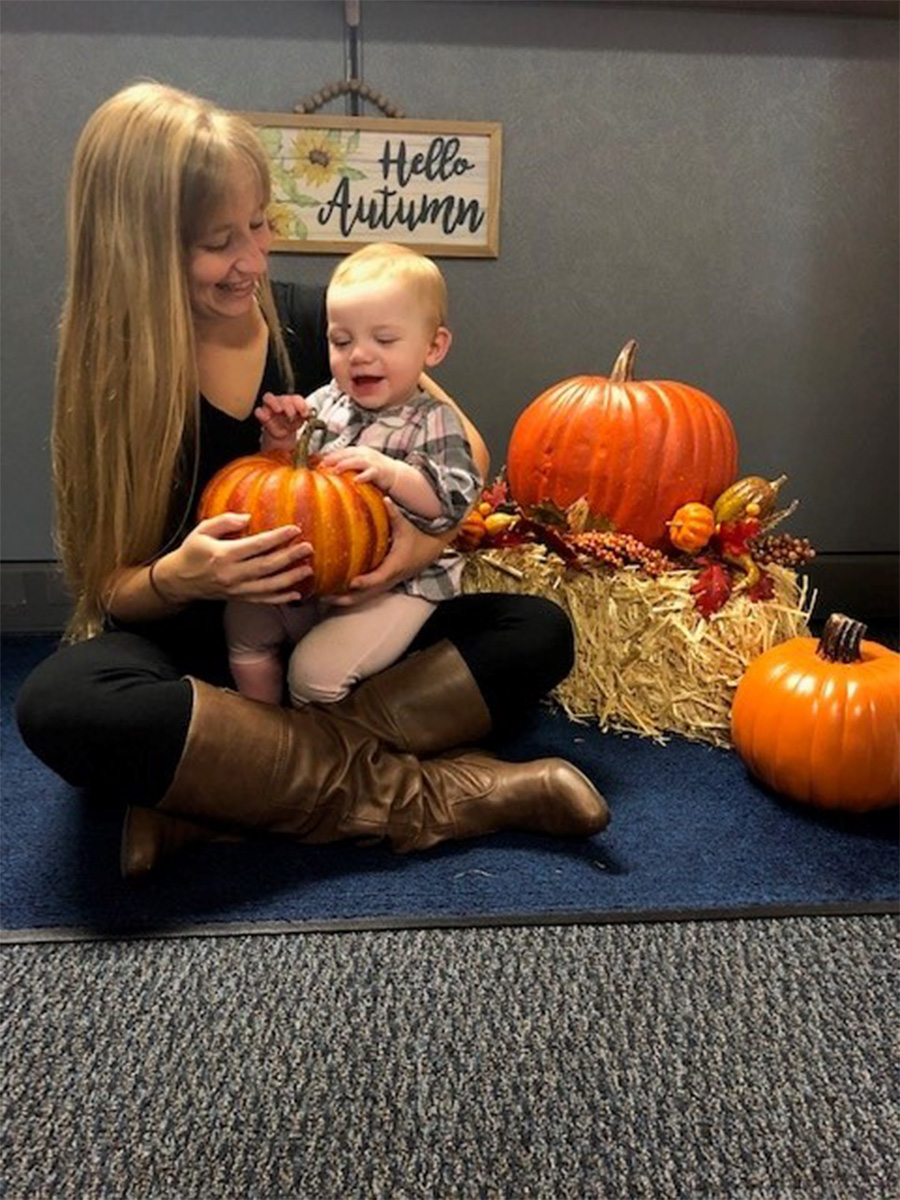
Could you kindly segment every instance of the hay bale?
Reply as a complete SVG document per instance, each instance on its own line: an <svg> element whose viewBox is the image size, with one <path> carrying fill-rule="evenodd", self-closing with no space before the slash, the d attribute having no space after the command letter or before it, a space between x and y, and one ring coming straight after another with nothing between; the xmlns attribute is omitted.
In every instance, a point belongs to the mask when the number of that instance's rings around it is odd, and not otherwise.
<svg viewBox="0 0 900 1200"><path fill-rule="evenodd" d="M602 568L586 572L567 570L560 558L539 544L468 553L463 578L465 592L510 592L543 596L559 604L570 615L576 634L576 661L573 671L552 695L573 720L596 720L602 730L641 734L664 743L667 732L730 749L729 717L733 694L742 673L755 656L792 636L809 636L808 620L815 598L808 596L808 581L791 570L769 565L776 593L769 601L753 602L737 593L720 611L705 619L697 612L689 589L697 573L674 570L654 579L634 567L613 571Z"/></svg>

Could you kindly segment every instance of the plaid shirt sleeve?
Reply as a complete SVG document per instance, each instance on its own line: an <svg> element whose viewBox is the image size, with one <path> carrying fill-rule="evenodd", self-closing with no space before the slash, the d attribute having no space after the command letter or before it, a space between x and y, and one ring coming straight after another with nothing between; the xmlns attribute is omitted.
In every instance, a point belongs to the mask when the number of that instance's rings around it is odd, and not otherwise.
<svg viewBox="0 0 900 1200"><path fill-rule="evenodd" d="M398 506L401 512L418 528L427 533L442 533L451 529L461 521L477 498L482 486L481 476L476 466L461 422L452 407L429 398L421 398L416 406L414 421L409 422L408 428L412 433L403 455L406 461L425 476L442 506L439 517L429 519Z"/></svg>

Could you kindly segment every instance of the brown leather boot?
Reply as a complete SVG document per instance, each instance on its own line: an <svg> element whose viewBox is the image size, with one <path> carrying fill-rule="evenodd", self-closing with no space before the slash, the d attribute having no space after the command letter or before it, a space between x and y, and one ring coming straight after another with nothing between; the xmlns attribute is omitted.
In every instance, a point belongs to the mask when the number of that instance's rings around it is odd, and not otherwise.
<svg viewBox="0 0 900 1200"><path fill-rule="evenodd" d="M490 732L492 722L489 710L467 664L453 643L446 639L403 660L359 685L346 699L328 709L392 748L408 752L420 757L476 742ZM122 876L134 877L148 873L159 859L197 842L217 840L217 830L200 822L177 821L157 808L127 811L123 830L120 857Z"/></svg>
<svg viewBox="0 0 900 1200"><path fill-rule="evenodd" d="M193 844L215 842L234 842L240 840L239 835L218 829L209 825L158 812L156 808L133 806L126 811L120 850L120 869L123 877L134 878L149 874L161 858L168 857Z"/></svg>
<svg viewBox="0 0 900 1200"><path fill-rule="evenodd" d="M341 821L340 830L345 835L388 837L394 851L401 853L425 850L446 840L463 840L506 831L589 837L605 829L611 817L605 800L581 771L563 759L551 758L519 764L505 763L482 751L474 750L434 757L421 763L422 794L398 797L385 817L385 806L377 798L374 803L363 800Z"/></svg>
<svg viewBox="0 0 900 1200"><path fill-rule="evenodd" d="M173 783L154 811L209 823L219 828L286 834L304 843L327 842L361 834L387 837L399 851L422 849L452 837L472 837L509 829L584 837L603 828L609 819L606 804L583 774L560 759L520 765L503 764L477 751L420 763L413 756L386 750L369 734L325 709L310 708L299 712L256 702L193 679L194 703L188 737Z"/></svg>
<svg viewBox="0 0 900 1200"><path fill-rule="evenodd" d="M372 734L389 747L411 753L421 758L477 743L491 731L491 716L480 690L466 662L453 643L446 639L404 659L360 684L348 697L333 707L334 712Z"/></svg>
<svg viewBox="0 0 900 1200"><path fill-rule="evenodd" d="M523 764L508 764L477 750L457 750L488 735L493 723L481 692L463 657L450 640L444 640L364 682L333 709L342 718L377 736L386 745L421 757L435 756L422 763L426 800L421 823L407 823L395 798L383 795L362 799L340 828L347 835L390 837L393 848L402 852L425 849L445 840L474 837L507 829L550 834L589 836L605 828L609 820L608 806L589 780L571 764L561 759L545 759ZM440 751L456 750L448 757Z"/></svg>

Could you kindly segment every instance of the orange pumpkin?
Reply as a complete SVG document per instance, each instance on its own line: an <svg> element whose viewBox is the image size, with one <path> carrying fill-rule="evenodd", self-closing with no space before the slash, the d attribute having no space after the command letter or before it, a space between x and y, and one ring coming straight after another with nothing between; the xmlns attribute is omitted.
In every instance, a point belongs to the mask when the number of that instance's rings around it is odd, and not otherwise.
<svg viewBox="0 0 900 1200"><path fill-rule="evenodd" d="M729 416L711 396L680 382L634 380L633 373L637 342L631 341L622 349L609 377L582 375L563 380L540 394L520 416L512 432L507 459L507 475L511 496L526 512L547 501L564 510L584 496L593 519L608 527L634 536L651 547L664 548L667 543L666 522L681 505L694 500L710 505L736 477L737 439Z"/></svg>
<svg viewBox="0 0 900 1200"><path fill-rule="evenodd" d="M669 538L674 548L694 555L707 545L715 529L715 520L713 512L708 506L697 502L693 502L680 507L668 523Z"/></svg>
<svg viewBox="0 0 900 1200"><path fill-rule="evenodd" d="M217 471L204 490L198 510L198 521L227 512L249 513L251 518L243 537L288 524L299 525L303 539L313 544L313 575L300 589L307 595L334 595L346 591L352 579L373 569L385 558L390 540L390 522L382 495L370 482L359 483L354 472L337 473L308 458L309 441L315 428L325 428L320 421L308 421L293 455L281 450L241 457Z"/></svg>
<svg viewBox="0 0 900 1200"><path fill-rule="evenodd" d="M872 641L863 641L864 625L836 613L829 618L821 639L795 638L775 646L752 661L737 686L730 722L734 746L751 771L775 790L798 801L825 808L862 812L887 807L900 801L900 655Z"/></svg>

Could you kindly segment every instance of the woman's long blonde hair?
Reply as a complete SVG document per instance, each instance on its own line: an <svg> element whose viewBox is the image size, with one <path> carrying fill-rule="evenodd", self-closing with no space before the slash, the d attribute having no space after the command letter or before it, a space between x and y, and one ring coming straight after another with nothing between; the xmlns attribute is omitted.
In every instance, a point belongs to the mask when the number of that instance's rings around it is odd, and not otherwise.
<svg viewBox="0 0 900 1200"><path fill-rule="evenodd" d="M145 563L160 553L171 521L190 514L172 513L179 473L196 453L199 395L192 313L189 300L187 253L213 212L227 199L236 163L249 164L256 173L265 204L271 195L266 155L251 124L183 91L150 82L131 85L108 100L89 118L76 147L69 188L67 222L69 256L57 368L52 443L58 553L76 605L66 633L72 640L92 636L102 628L105 590L117 568ZM290 370L267 275L260 288L259 301L289 381Z"/></svg>

